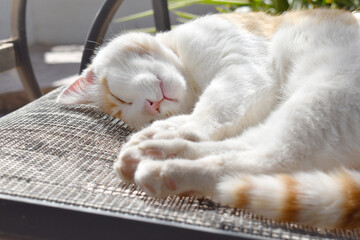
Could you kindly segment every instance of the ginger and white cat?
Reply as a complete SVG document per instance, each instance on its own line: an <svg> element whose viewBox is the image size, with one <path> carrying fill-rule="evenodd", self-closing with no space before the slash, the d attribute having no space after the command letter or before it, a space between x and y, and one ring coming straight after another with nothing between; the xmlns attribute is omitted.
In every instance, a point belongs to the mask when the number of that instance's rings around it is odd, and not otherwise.
<svg viewBox="0 0 360 240"><path fill-rule="evenodd" d="M89 103L124 121L138 130L123 147L114 168L123 180L137 183L149 196L160 197L179 194L194 194L198 196L209 196L222 203L241 208L249 209L267 217L321 226L351 228L360 226L360 115L360 18L355 14L343 11L330 10L293 11L276 17L260 13L236 13L205 16L169 31L152 36L144 33L128 33L117 37L100 49L90 65L76 81L65 89L57 100L66 104Z"/></svg>

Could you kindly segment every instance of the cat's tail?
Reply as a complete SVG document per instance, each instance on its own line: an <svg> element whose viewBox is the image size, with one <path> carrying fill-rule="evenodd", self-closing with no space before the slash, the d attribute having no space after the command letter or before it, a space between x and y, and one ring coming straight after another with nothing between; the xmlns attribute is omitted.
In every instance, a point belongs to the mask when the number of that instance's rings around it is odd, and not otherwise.
<svg viewBox="0 0 360 240"><path fill-rule="evenodd" d="M229 177L217 185L217 192L216 196L220 202L236 207L248 209L266 217L305 224L319 226L331 227L354 228L360 226L360 172L353 170L348 170L342 169L336 172L328 173L319 171L313 172L302 172L291 174L265 175L247 175L236 177Z"/></svg>

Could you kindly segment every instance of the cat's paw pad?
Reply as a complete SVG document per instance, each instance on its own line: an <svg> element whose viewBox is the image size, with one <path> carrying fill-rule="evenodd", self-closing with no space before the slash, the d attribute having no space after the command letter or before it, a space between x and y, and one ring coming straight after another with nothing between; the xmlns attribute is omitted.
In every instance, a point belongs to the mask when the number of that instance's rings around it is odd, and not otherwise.
<svg viewBox="0 0 360 240"><path fill-rule="evenodd" d="M168 152L164 151L160 146L156 144L152 144L153 141L149 140L134 146L127 146L122 149L116 162L115 163L114 167L120 178L126 182L133 182L134 174L137 169L139 163L144 160L149 159L166 159L174 157L176 155L171 147L167 148Z"/></svg>
<svg viewBox="0 0 360 240"><path fill-rule="evenodd" d="M172 189L176 190L176 186L172 179L170 182L170 188L165 184L169 182L169 177L166 176L163 170L162 164L159 162L155 162L150 160L148 161L143 161L139 166L136 172L134 177L135 183L139 185L147 194L147 195L159 198L163 198L169 195Z"/></svg>
<svg viewBox="0 0 360 240"><path fill-rule="evenodd" d="M172 195L190 195L204 196L203 191L205 189L203 184L208 185L208 181L205 182L203 178L198 178L198 174L193 171L188 171L191 169L192 161L186 160L175 159L173 160L162 161L146 160L141 162L136 170L134 180L148 195L159 198L163 198Z"/></svg>
<svg viewBox="0 0 360 240"><path fill-rule="evenodd" d="M143 157L141 154L141 152L137 151L137 147L128 147L120 152L119 156L117 160L114 165L115 170L121 179L126 182L132 182L134 177L134 174L140 161L141 161Z"/></svg>
<svg viewBox="0 0 360 240"><path fill-rule="evenodd" d="M149 159L153 159L162 160L166 159L173 158L186 147L184 143L175 140L178 144L172 144L173 141L168 142L165 140L150 140L139 143L137 146L130 146L123 148L119 155L119 157L114 166L116 171L122 180L129 182L133 182L134 174L137 169L139 163L144 160Z"/></svg>

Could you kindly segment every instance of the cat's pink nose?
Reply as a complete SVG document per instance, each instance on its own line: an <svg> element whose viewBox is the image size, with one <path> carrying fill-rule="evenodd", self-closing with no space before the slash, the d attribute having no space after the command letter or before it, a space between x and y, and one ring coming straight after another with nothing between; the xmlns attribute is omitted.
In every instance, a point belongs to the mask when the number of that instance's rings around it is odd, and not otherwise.
<svg viewBox="0 0 360 240"><path fill-rule="evenodd" d="M145 108L150 114L155 115L159 113L160 113L160 112L159 108L161 103L164 99L162 99L162 100L154 102L150 101L151 100L146 100L145 103Z"/></svg>

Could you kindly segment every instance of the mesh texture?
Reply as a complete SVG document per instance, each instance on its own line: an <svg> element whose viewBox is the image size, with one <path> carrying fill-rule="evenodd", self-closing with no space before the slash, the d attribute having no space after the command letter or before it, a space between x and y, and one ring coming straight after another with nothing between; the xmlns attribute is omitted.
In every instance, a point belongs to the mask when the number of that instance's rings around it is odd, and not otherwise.
<svg viewBox="0 0 360 240"><path fill-rule="evenodd" d="M355 239L360 238L360 230L334 230L320 229L264 219L254 214L238 209L229 208L215 203L208 199L197 199L190 197L169 197L163 200L151 198L134 185L122 183L116 176L112 166L123 143L131 132L131 128L122 122L109 116L90 106L61 106L54 101L61 89L57 89L38 100L0 119L0 193L8 195L34 199L118 213L133 215L146 218L216 229L218 231L230 231L236 233L245 233L257 236L285 239Z"/></svg>

